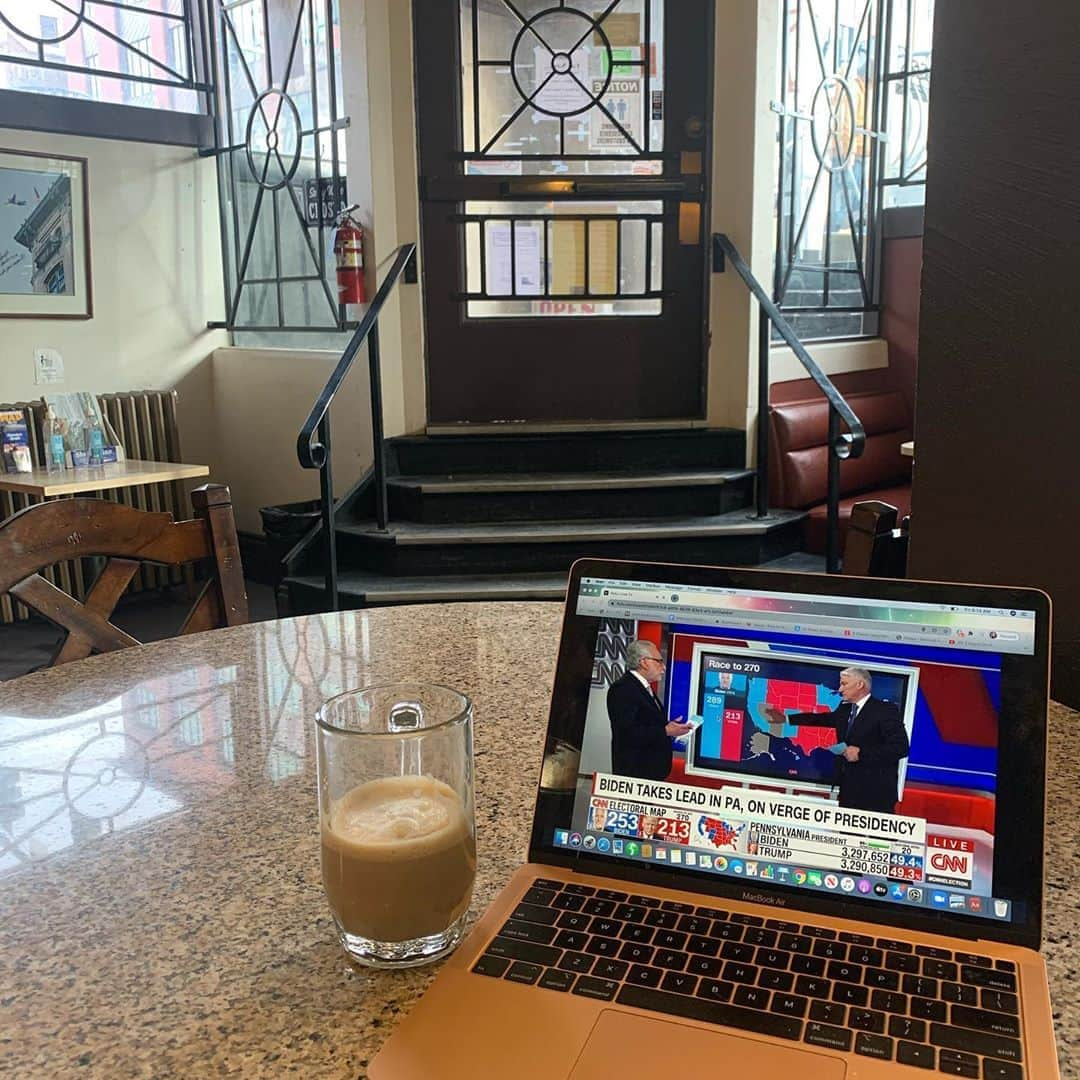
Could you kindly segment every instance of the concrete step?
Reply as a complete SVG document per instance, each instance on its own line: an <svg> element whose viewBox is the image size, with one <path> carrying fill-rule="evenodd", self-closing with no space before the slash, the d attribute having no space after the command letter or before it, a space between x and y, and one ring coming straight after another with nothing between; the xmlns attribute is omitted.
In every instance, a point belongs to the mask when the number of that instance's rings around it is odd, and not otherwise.
<svg viewBox="0 0 1080 1080"><path fill-rule="evenodd" d="M549 432L529 434L500 434L474 433L458 435L404 436L387 440L389 474L394 477L405 476L459 475L465 473L488 474L495 472L539 473L653 470L739 468L745 464L745 432L726 428Z"/></svg>
<svg viewBox="0 0 1080 1080"><path fill-rule="evenodd" d="M548 600L561 603L565 597L567 574L452 575L439 577L391 577L346 570L339 577L339 606L343 608L482 600ZM284 584L289 591L290 609L295 615L325 610L325 582L321 576L299 575L285 579Z"/></svg>
<svg viewBox="0 0 1080 1080"><path fill-rule="evenodd" d="M392 576L447 575L497 573L542 573L566 571L575 559L586 556L714 564L754 565L799 549L802 512L776 511L773 517L761 522L746 508L718 515L581 521L504 522L432 524L394 521L386 532L381 532L371 523L344 523L337 530L340 566Z"/></svg>
<svg viewBox="0 0 1080 1080"><path fill-rule="evenodd" d="M746 469L668 469L664 470L555 473L487 473L399 477L388 482L391 519L428 523L565 520L717 514L747 506L753 499L754 473Z"/></svg>
<svg viewBox="0 0 1080 1080"><path fill-rule="evenodd" d="M761 535L781 525L802 520L804 513L790 510L776 510L765 520L756 519L751 511L741 509L718 515L655 519L641 518L505 523L456 523L434 524L392 521L386 531L381 531L372 523L342 523L337 526L338 534L382 545L443 547L447 545L496 544L515 545L552 544L582 541L608 542L628 539L645 540L746 535Z"/></svg>

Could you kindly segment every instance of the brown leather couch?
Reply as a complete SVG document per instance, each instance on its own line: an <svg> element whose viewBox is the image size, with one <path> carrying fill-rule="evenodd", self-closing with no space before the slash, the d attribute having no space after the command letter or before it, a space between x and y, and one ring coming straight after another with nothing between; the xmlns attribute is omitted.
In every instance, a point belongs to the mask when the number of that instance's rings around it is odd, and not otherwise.
<svg viewBox="0 0 1080 1080"><path fill-rule="evenodd" d="M824 553L826 549L827 511L827 461L828 405L823 399L770 406L770 504L777 507L809 510L809 517L804 524L804 549L811 552ZM901 519L911 512L911 460L900 453L900 444L913 438L911 420L905 398L896 390L849 394L846 399L866 430L866 445L862 457L841 462L840 473L841 500L839 505L841 537L845 536L853 504L868 499L876 499L896 506Z"/></svg>

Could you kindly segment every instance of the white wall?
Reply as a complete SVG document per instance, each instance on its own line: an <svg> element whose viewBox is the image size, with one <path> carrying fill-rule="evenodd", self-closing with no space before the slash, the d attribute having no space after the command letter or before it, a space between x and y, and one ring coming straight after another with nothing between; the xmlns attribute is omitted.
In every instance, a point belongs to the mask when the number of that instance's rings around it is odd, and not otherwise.
<svg viewBox="0 0 1080 1080"><path fill-rule="evenodd" d="M220 348L212 356L212 378L217 436L216 456L212 462L212 474L231 486L238 529L261 533L260 506L319 498L319 472L300 468L295 442L305 419L339 357L337 353L278 349ZM363 349L339 394L331 412L335 496L342 496L372 462L367 352Z"/></svg>
<svg viewBox="0 0 1080 1080"><path fill-rule="evenodd" d="M398 246L419 240L415 109L413 73L411 4L393 0L368 0L342 7L343 56L357 59L357 63L344 63L342 75L345 109L352 121L346 133L350 198L360 205L359 215L367 231L365 247L369 298L386 273ZM426 388L424 367L420 286L402 281L391 295L379 321L385 432L389 436L422 430L426 421Z"/></svg>
<svg viewBox="0 0 1080 1080"><path fill-rule="evenodd" d="M775 234L773 220L775 179L778 166L775 149L776 117L768 108L777 83L779 29L777 0L718 0L716 7L711 230L729 235L760 282L771 282ZM708 423L747 430L747 459L753 456L755 444L758 321L757 306L737 274L730 267L725 274L711 276L710 319L712 331L708 378Z"/></svg>
<svg viewBox="0 0 1080 1080"><path fill-rule="evenodd" d="M807 350L824 373L830 377L861 371L885 369L889 367L888 342L879 338L851 341L829 341L808 344ZM808 378L805 368L786 344L772 346L770 353L770 385L781 382Z"/></svg>
<svg viewBox="0 0 1080 1080"><path fill-rule="evenodd" d="M92 320L0 319L0 402L40 397L45 388L34 385L33 354L40 345L55 348L63 355L67 380L55 390L104 392L178 387L180 432L185 460L209 464L216 452L209 354L227 340L223 333L206 331L206 321L222 317L223 297L215 165L212 159L199 160L193 149L0 129L0 147L87 158L94 311Z"/></svg>

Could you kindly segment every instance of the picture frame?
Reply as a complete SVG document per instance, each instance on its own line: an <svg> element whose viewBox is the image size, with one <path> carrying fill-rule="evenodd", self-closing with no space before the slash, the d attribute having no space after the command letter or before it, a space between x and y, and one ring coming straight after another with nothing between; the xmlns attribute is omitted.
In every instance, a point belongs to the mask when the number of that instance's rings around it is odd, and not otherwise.
<svg viewBox="0 0 1080 1080"><path fill-rule="evenodd" d="M88 169L87 158L50 155L37 152L0 148L0 318L67 319L89 319L94 316L89 224Z"/></svg>

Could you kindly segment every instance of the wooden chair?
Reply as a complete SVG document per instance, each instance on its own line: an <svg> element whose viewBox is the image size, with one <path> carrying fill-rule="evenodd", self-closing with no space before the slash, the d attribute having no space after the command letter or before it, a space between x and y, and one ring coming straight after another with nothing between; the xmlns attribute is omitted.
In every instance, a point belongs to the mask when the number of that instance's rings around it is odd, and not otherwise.
<svg viewBox="0 0 1080 1080"><path fill-rule="evenodd" d="M212 575L199 587L191 609L178 633L185 634L248 622L248 607L229 488L222 485L205 485L191 492L195 518L177 522L170 513L148 512L100 499L74 498L41 503L22 510L0 524L0 594L7 593L67 632L50 664L57 665L141 643L109 621L120 598L144 561L177 566L204 560L211 565ZM84 602L80 603L47 580L40 572L66 559L101 556L108 558Z"/></svg>
<svg viewBox="0 0 1080 1080"><path fill-rule="evenodd" d="M898 511L895 506L876 500L866 500L855 504L852 508L850 522L846 537L843 561L843 572L850 575L900 578L906 575L909 518L905 517L898 525Z"/></svg>

